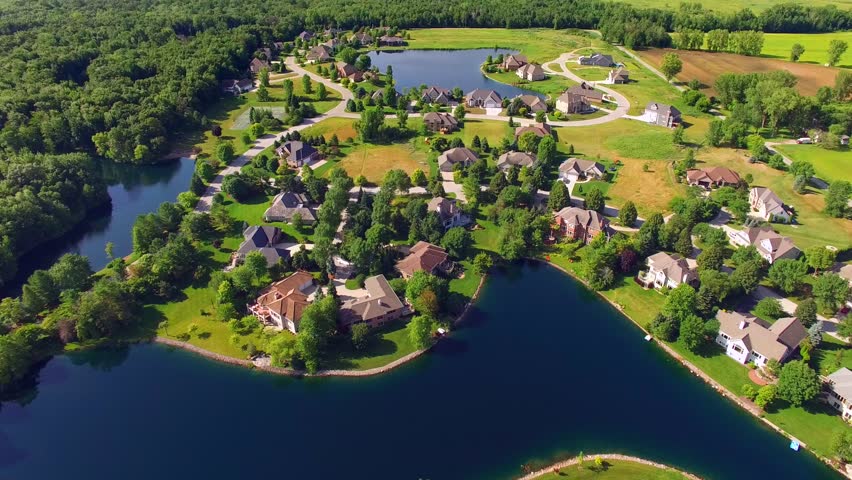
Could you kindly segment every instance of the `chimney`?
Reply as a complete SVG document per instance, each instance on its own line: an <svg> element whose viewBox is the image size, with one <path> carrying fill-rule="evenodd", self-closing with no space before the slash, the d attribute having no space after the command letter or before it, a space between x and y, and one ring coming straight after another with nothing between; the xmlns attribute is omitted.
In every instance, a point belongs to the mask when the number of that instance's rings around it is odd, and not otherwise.
<svg viewBox="0 0 852 480"><path fill-rule="evenodd" d="M744 320L739 323L739 329L741 330L745 329L745 328L747 324L745 320Z"/></svg>

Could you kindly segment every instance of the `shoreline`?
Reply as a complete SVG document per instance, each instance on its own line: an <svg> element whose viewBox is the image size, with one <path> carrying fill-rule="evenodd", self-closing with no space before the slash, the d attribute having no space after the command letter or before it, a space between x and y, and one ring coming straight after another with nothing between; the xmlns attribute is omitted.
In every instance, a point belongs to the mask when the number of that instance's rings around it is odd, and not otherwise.
<svg viewBox="0 0 852 480"><path fill-rule="evenodd" d="M592 463L595 457L599 457L603 460L616 460L636 463L653 467L664 471L675 472L685 477L690 480L702 480L700 477L685 471L663 464L638 457L626 455L609 453L611 454L598 454L584 455L584 462ZM559 462L517 478L517 480L530 480L571 466L577 465L579 461L577 457Z"/></svg>

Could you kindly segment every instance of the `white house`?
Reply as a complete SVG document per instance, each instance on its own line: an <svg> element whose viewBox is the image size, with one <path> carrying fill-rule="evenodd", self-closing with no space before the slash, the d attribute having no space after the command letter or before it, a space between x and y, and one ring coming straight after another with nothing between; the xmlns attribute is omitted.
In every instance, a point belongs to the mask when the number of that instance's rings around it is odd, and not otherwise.
<svg viewBox="0 0 852 480"><path fill-rule="evenodd" d="M761 218L767 221L789 223L792 217L792 213L786 207L781 199L768 188L760 187L755 187L750 189L749 200L752 211L756 213Z"/></svg>
<svg viewBox="0 0 852 480"><path fill-rule="evenodd" d="M763 366L771 359L781 362L787 359L807 336L807 332L803 325L795 317L781 318L771 325L761 319L736 312L719 311L717 315L720 326L716 339L716 343L725 348L726 354L740 363L745 364L752 362L759 367Z"/></svg>
<svg viewBox="0 0 852 480"><path fill-rule="evenodd" d="M659 252L648 257L647 260L648 271L640 280L648 286L653 285L654 288L675 288L683 283L692 284L698 280L697 267L697 263L691 259L686 259L676 254L671 255L665 252Z"/></svg>
<svg viewBox="0 0 852 480"><path fill-rule="evenodd" d="M443 226L445 230L458 226L464 226L470 223L470 218L462 213L461 209L458 206L456 200L442 197L435 197L428 203L427 207L428 211L432 211L437 212L441 220Z"/></svg>
<svg viewBox="0 0 852 480"><path fill-rule="evenodd" d="M606 173L606 166L594 161L578 159L572 157L563 162L558 169L559 173L559 177L563 182L568 183L587 178L602 180Z"/></svg>
<svg viewBox="0 0 852 480"><path fill-rule="evenodd" d="M844 420L848 422L852 422L852 371L844 367L827 376L825 396L824 398L827 403L840 412Z"/></svg>
<svg viewBox="0 0 852 480"><path fill-rule="evenodd" d="M800 251L794 244L790 238L782 236L768 227L755 227L742 230L728 230L729 241L732 245L740 247L746 247L753 245L764 259L771 264L776 260L783 258L791 259L795 259L799 256Z"/></svg>

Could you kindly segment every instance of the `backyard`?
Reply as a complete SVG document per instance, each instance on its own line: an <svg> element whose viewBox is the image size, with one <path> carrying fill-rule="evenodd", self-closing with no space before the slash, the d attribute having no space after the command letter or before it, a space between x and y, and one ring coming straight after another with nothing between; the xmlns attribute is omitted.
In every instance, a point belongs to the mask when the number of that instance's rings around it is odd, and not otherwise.
<svg viewBox="0 0 852 480"><path fill-rule="evenodd" d="M828 150L815 145L785 144L772 147L793 160L802 160L810 162L813 165L816 172L816 176L829 182L833 181L842 180L852 182L852 152L848 148L841 150Z"/></svg>

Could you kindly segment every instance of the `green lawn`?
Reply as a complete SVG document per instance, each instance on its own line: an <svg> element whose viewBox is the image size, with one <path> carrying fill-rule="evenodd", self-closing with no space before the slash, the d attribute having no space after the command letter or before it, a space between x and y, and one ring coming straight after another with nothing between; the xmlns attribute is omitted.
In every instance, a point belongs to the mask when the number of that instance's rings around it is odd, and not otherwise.
<svg viewBox="0 0 852 480"><path fill-rule="evenodd" d="M818 348L812 354L812 362L816 370L822 375L828 375L842 367L852 369L852 352L849 345L845 344L831 335L824 334L823 339Z"/></svg>
<svg viewBox="0 0 852 480"><path fill-rule="evenodd" d="M549 75L545 80L530 82L519 78L515 72L497 72L493 73L488 73L487 76L492 79L499 82L534 91L547 95L554 99L567 89L575 85L577 83L565 77L555 75Z"/></svg>
<svg viewBox="0 0 852 480"><path fill-rule="evenodd" d="M332 359L326 367L332 369L340 369L363 370L380 367L411 353L416 350L411 343L407 333L405 321L399 320L388 324L374 331L373 336L365 349L360 351L354 351L348 343L337 346L330 355Z"/></svg>
<svg viewBox="0 0 852 480"><path fill-rule="evenodd" d="M594 466L594 458L586 456L583 467L571 466L561 469L558 473L550 472L536 478L540 480L683 480L687 478L675 471L667 470L634 462L619 460L604 460L604 467L599 469Z"/></svg>
<svg viewBox="0 0 852 480"><path fill-rule="evenodd" d="M765 34L762 56L779 58L787 60L793 44L798 43L804 46L805 50L804 54L800 57L799 62L814 63L822 65L826 63L828 46L831 40L837 39L852 43L852 32L840 32L813 34L790 33L778 34ZM842 57L838 66L852 69L852 52L848 51ZM834 2L825 2L835 5L840 9L852 7L852 0L841 0ZM818 0L815 5L821 4L824 0Z"/></svg>
<svg viewBox="0 0 852 480"><path fill-rule="evenodd" d="M542 63L552 60L562 53L588 44L590 40L573 32L569 33L563 30L543 29L510 29L488 28L459 28L455 29L417 29L409 31L411 38L408 42L408 49L438 49L451 50L481 48L504 48L518 50L527 56L530 61Z"/></svg>
<svg viewBox="0 0 852 480"><path fill-rule="evenodd" d="M813 164L816 171L817 177L829 181L843 180L852 182L852 152L848 148L841 150L828 150L815 145L784 144L773 147L793 160L804 160Z"/></svg>

